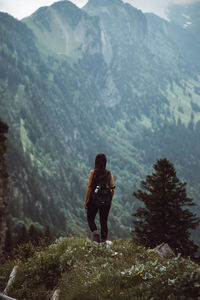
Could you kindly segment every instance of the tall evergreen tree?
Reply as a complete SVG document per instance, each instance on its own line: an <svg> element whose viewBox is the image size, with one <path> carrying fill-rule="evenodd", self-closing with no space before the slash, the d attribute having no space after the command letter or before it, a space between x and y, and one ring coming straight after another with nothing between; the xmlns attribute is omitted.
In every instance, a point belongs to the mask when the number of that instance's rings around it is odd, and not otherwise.
<svg viewBox="0 0 200 300"><path fill-rule="evenodd" d="M28 242L29 238L27 230L25 225L23 224L19 229L19 231L17 237L17 241L16 241L18 245L23 244Z"/></svg>
<svg viewBox="0 0 200 300"><path fill-rule="evenodd" d="M39 243L39 241L42 237L42 232L32 224L31 224L29 228L29 239L34 245L38 245Z"/></svg>
<svg viewBox="0 0 200 300"><path fill-rule="evenodd" d="M133 222L135 226L133 233L133 237L139 242L149 247L154 247L163 242L168 243L175 251L177 250L184 255L193 255L196 249L195 244L190 239L190 229L195 229L198 225L200 221L187 207L195 205L191 198L187 197L186 188L186 182L183 183L177 178L175 169L172 163L171 163L165 158L164 158L157 161L157 162L153 167L155 172L147 176L145 181L141 181L141 189L134 193L135 197L144 203L144 207L140 207L133 215L135 217Z"/></svg>
<svg viewBox="0 0 200 300"><path fill-rule="evenodd" d="M6 232L5 245L5 251L8 255L9 254L12 252L13 248L14 245L11 231L9 225Z"/></svg>
<svg viewBox="0 0 200 300"><path fill-rule="evenodd" d="M5 135L8 131L8 126L0 120L0 256L1 258L5 245L6 234L7 226L6 221L7 223L8 203L9 192L8 183L8 177L7 166L5 158L6 148L6 139Z"/></svg>

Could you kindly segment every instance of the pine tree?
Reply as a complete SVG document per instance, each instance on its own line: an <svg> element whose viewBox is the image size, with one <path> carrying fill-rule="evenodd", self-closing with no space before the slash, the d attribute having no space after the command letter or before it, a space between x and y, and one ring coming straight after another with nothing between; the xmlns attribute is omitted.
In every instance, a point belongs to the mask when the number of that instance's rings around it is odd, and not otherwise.
<svg viewBox="0 0 200 300"><path fill-rule="evenodd" d="M2 256L5 245L7 226L6 221L7 223L8 206L9 190L8 181L8 177L7 166L5 157L6 151L6 139L5 135L8 131L8 126L0 120L0 257Z"/></svg>
<svg viewBox="0 0 200 300"><path fill-rule="evenodd" d="M8 255L9 254L12 252L14 243L13 242L12 234L9 225L6 232L5 245L5 251Z"/></svg>
<svg viewBox="0 0 200 300"><path fill-rule="evenodd" d="M180 252L184 255L193 255L196 249L195 244L190 239L190 229L194 229L198 226L200 219L186 207L195 205L191 198L187 197L186 189L185 187L187 182L181 183L177 177L175 169L172 163L171 163L165 158L164 158L157 161L157 162L153 167L155 172L147 176L145 181L141 181L141 189L134 193L135 197L144 203L144 207L140 207L133 215L135 218L133 222L135 226L133 233L133 237L139 242L149 247L154 247L163 242L167 243L176 251Z"/></svg>
<svg viewBox="0 0 200 300"><path fill-rule="evenodd" d="M27 230L25 225L24 224L19 228L19 232L17 238L17 243L18 245L22 244L27 243L29 239Z"/></svg>
<svg viewBox="0 0 200 300"><path fill-rule="evenodd" d="M48 224L45 229L44 236L45 239L47 243L51 243L53 240L53 235L51 230Z"/></svg>
<svg viewBox="0 0 200 300"><path fill-rule="evenodd" d="M39 241L42 237L42 233L41 230L37 229L32 223L29 228L29 240L35 245L39 245Z"/></svg>

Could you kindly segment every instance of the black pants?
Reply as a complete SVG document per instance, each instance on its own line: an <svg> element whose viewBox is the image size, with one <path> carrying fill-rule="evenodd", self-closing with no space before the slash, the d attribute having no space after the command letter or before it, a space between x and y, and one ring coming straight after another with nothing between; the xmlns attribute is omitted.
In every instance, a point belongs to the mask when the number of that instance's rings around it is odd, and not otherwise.
<svg viewBox="0 0 200 300"><path fill-rule="evenodd" d="M98 211L99 211L100 216L101 234L101 238L105 240L107 239L108 231L107 223L110 206L103 206L99 208L97 208L95 204L91 203L88 204L87 213L87 218L89 227L92 232L97 230L97 227L95 223L95 218Z"/></svg>

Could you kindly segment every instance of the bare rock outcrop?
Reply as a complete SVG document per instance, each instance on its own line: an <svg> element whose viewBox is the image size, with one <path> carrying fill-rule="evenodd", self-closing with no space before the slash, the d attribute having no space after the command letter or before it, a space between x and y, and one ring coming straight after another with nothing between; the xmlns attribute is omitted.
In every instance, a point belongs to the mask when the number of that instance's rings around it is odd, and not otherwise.
<svg viewBox="0 0 200 300"><path fill-rule="evenodd" d="M157 246L153 249L148 250L148 252L153 252L159 255L160 257L168 259L171 258L175 257L175 255L173 251L167 243L163 243Z"/></svg>

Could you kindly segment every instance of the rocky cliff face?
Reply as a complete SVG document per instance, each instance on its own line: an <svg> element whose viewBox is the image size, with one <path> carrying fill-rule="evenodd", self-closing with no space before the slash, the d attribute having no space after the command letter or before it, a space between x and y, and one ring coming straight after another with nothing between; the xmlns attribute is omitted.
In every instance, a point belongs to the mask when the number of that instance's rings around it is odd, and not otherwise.
<svg viewBox="0 0 200 300"><path fill-rule="evenodd" d="M112 40L112 44L116 45L123 44L129 45L134 43L144 43L147 37L147 25L145 15L139 10L128 4L124 4L121 0L117 1L112 1L112 3L108 1L101 1L97 4L95 0L90 0L87 4L83 9L91 16L98 16L102 21L105 26L104 27Z"/></svg>

